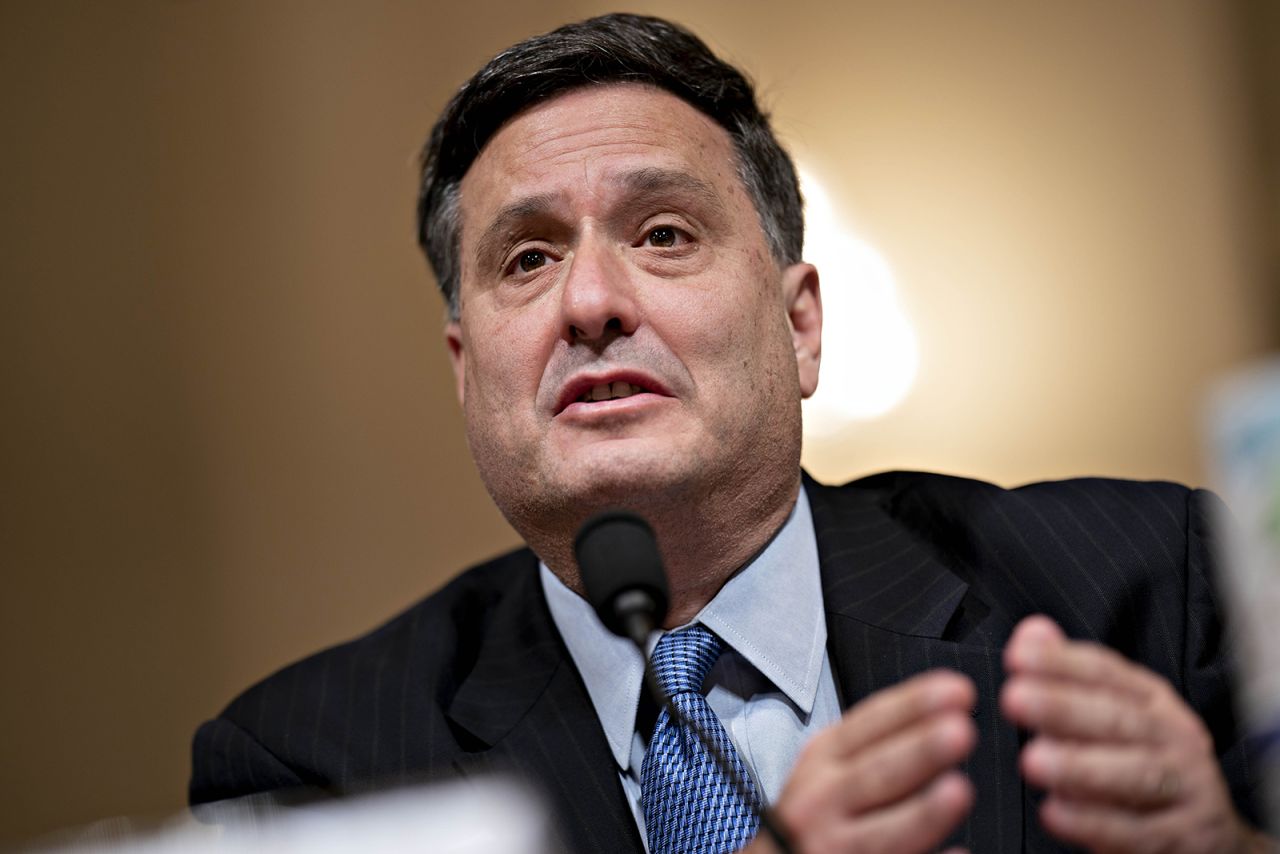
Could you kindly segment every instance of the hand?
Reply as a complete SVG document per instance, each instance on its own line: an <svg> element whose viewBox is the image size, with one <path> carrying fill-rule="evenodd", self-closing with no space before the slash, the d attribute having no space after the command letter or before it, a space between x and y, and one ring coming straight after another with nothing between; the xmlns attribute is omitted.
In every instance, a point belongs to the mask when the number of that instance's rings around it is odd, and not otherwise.
<svg viewBox="0 0 1280 854"><path fill-rule="evenodd" d="M975 688L967 678L949 671L931 671L870 696L847 711L839 722L817 733L804 748L773 811L797 854L825 854L829 852L923 852L938 844L970 810L974 795L970 781L953 767L971 752L978 736L969 714L975 700ZM763 833L744 851L754 854L777 851Z"/></svg>
<svg viewBox="0 0 1280 854"><path fill-rule="evenodd" d="M1024 778L1047 791L1040 820L1057 838L1098 851L1227 852L1248 850L1263 839L1242 823L1233 807L1215 757L1212 739L1202 722L1162 677L1097 644L1069 641L1053 621L1040 615L1023 619L1006 646L1004 658L1010 676L1001 693L1001 710L1010 721L1035 733L1019 759Z"/></svg>

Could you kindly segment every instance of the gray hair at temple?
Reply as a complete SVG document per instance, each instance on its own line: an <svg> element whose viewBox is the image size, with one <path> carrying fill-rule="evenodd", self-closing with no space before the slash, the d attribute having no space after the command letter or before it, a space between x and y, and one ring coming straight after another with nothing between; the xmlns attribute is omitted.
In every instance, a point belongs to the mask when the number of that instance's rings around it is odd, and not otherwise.
<svg viewBox="0 0 1280 854"><path fill-rule="evenodd" d="M701 40L682 27L658 18L626 14L611 14L568 25L524 41L498 54L456 92L434 127L423 150L417 215L418 239L434 271L453 320L459 316L460 248L459 186L465 174L492 136L509 120L529 106L571 90L594 85L628 82L652 85L673 93L727 130L737 154L737 172L755 206L774 259L783 266L801 259L804 229L802 203L795 166L774 135L767 115L759 108L752 85L739 70L717 58Z"/></svg>

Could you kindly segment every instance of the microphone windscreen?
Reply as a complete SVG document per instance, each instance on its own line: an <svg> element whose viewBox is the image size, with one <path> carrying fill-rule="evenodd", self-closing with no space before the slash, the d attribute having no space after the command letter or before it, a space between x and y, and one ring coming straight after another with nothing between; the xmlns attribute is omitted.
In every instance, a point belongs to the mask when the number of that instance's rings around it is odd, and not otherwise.
<svg viewBox="0 0 1280 854"><path fill-rule="evenodd" d="M583 586L588 600L610 631L629 637L623 621L626 610L643 601L643 609L651 613L652 625L661 625L668 606L668 586L655 535L648 523L633 512L613 510L598 514L587 520L579 530L574 544Z"/></svg>

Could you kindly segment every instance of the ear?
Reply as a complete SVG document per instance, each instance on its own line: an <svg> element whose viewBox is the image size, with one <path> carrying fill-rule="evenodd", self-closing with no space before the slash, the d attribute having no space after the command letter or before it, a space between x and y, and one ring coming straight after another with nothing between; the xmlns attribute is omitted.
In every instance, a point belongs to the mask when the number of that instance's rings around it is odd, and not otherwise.
<svg viewBox="0 0 1280 854"><path fill-rule="evenodd" d="M460 404L464 404L465 376L465 353L461 328L459 321L453 320L446 324L444 333L455 380L456 394Z"/></svg>
<svg viewBox="0 0 1280 854"><path fill-rule="evenodd" d="M821 353L822 309L818 271L811 263L796 263L783 270L783 292L797 363L802 397L809 398L817 388Z"/></svg>

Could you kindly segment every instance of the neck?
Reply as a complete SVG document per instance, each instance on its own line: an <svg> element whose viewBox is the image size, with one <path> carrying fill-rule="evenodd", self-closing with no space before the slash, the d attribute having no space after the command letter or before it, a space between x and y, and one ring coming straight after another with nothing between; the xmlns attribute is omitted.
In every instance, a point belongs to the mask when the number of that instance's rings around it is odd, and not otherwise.
<svg viewBox="0 0 1280 854"><path fill-rule="evenodd" d="M669 492L651 498L631 497L624 505L644 517L655 531L669 580L670 602L665 629L688 623L719 591L730 578L764 548L789 517L797 498L800 482L799 473L765 493L728 486L708 493L674 496ZM531 530L523 533L527 542L557 576L575 592L583 593L572 545L575 530Z"/></svg>

